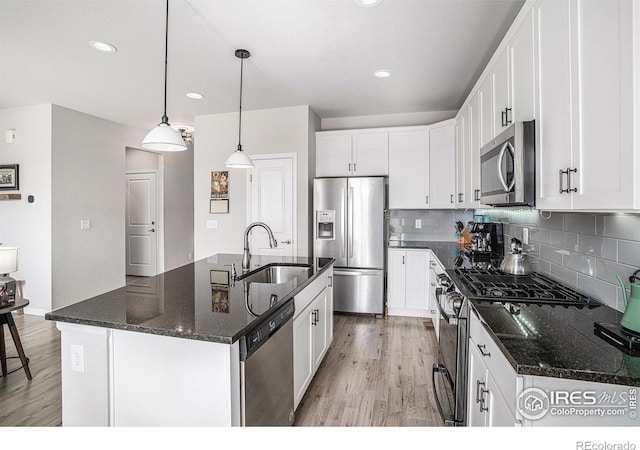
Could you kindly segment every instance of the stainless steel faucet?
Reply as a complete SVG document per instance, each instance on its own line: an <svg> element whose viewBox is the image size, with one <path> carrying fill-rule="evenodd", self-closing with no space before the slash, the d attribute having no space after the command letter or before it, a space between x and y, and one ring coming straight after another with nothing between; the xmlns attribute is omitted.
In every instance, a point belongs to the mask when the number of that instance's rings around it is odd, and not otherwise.
<svg viewBox="0 0 640 450"><path fill-rule="evenodd" d="M271 248L277 247L277 242L273 235L272 231L269 226L262 222L255 222L246 227L244 238L244 251L243 255L242 266L243 270L248 270L250 266L251 255L249 251L249 236L250 232L254 227L259 226L263 227L267 231L269 238L269 243Z"/></svg>

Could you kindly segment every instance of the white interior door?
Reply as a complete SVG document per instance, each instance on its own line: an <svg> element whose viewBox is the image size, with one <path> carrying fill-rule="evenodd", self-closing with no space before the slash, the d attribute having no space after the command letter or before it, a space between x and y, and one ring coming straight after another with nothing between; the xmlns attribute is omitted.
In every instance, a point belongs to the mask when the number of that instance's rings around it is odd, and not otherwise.
<svg viewBox="0 0 640 450"><path fill-rule="evenodd" d="M157 272L157 197L156 173L131 173L126 175L126 274L137 276L155 276Z"/></svg>
<svg viewBox="0 0 640 450"><path fill-rule="evenodd" d="M255 255L268 255L290 257L297 255L296 195L296 166L295 155L251 155L254 165L249 174L247 225L253 222L264 222L270 227L279 245L275 248L270 248L267 232L261 227L257 227L252 230L250 238L250 252Z"/></svg>

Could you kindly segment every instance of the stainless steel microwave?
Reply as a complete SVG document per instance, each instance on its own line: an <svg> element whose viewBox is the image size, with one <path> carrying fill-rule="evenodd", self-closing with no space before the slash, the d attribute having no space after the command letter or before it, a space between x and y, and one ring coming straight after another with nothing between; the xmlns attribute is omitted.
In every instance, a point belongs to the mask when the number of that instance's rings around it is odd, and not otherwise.
<svg viewBox="0 0 640 450"><path fill-rule="evenodd" d="M535 206L535 121L513 123L495 138L480 149L481 166L481 181L480 200L483 204L495 206Z"/></svg>

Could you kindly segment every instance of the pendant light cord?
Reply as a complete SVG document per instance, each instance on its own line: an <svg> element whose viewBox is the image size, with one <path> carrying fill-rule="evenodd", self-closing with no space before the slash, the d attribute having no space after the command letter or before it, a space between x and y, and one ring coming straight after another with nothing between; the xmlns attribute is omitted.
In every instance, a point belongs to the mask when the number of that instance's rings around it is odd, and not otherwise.
<svg viewBox="0 0 640 450"><path fill-rule="evenodd" d="M165 32L165 59L164 82L164 112L162 118L162 123L169 125L166 111L167 109L167 69L168 61L167 63L168 57L168 30L169 8L169 0L166 0L166 9Z"/></svg>
<svg viewBox="0 0 640 450"><path fill-rule="evenodd" d="M242 100L243 78L243 63L245 58L241 56L241 66L240 87L240 92L239 113L239 135L238 150L242 150L241 141L241 131L242 117L241 119L242 113Z"/></svg>

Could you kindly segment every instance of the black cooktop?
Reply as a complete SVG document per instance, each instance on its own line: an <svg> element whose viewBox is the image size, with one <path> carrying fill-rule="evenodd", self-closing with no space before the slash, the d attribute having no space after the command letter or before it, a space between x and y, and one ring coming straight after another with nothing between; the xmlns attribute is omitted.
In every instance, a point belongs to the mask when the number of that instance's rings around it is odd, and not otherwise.
<svg viewBox="0 0 640 450"><path fill-rule="evenodd" d="M580 293L564 285L550 279L545 276L535 272L529 275L513 275L505 274L497 269L456 268L454 272L457 278L475 300L485 300L495 302L569 306L590 307L601 306L600 302L586 295Z"/></svg>

